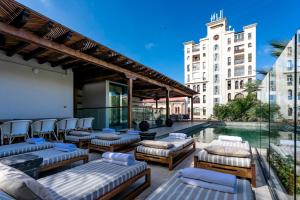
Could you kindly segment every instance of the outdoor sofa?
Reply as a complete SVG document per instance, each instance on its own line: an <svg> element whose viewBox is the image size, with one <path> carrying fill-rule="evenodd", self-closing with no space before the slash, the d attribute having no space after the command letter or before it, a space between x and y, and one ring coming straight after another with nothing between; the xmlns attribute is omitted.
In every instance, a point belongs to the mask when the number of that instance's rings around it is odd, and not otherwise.
<svg viewBox="0 0 300 200"><path fill-rule="evenodd" d="M239 156L241 157L233 156L228 156L217 154L213 154L208 152L205 148L200 150L194 157L194 168L202 168L221 172L235 175L239 177L244 178L251 180L252 187L256 187L256 174L255 161L253 157L251 147L247 141L233 141L223 140L217 139L219 140L214 140L210 143L208 147L212 147L214 146L218 148L227 147L232 147L237 149L237 151L242 150L247 151L249 156Z"/></svg>
<svg viewBox="0 0 300 200"><path fill-rule="evenodd" d="M144 146L143 144L140 145L135 148L135 155L136 159L141 160L150 161L164 164L168 164L169 171L170 170L171 170L181 162L190 154L195 151L195 143L193 139L187 137L184 133L185 137L184 138L174 137L171 132L170 135L157 141L172 144L172 148L156 148L148 146Z"/></svg>
<svg viewBox="0 0 300 200"><path fill-rule="evenodd" d="M54 143L46 142L39 144L31 144L27 142L21 142L23 143L18 143L7 145L0 146L0 158L2 157L6 157L20 154L29 153L40 157L44 159L39 169L39 172L43 172L52 169L67 165L77 161L81 161L81 159L84 163L88 162L88 150L81 149L77 148L72 151L63 151L59 150L55 147Z"/></svg>
<svg viewBox="0 0 300 200"><path fill-rule="evenodd" d="M83 200L87 199L92 200L99 199L104 200L111 199L126 189L140 179L145 178L141 184L139 181L139 186L124 195L127 195L121 199L133 199L145 189L150 186L151 177L150 170L145 162L135 161L134 165L124 166L103 161L105 160L100 159L73 168L65 171L36 180L29 177L22 172L4 165L0 164L1 174L0 178L2 182L0 182L0 195L4 197L10 197L10 199L18 199L12 197L16 197L19 195L26 195L21 193L15 188L19 185L29 185L29 189L23 190L24 191L31 190L30 185L38 185L38 188L35 188L39 193L34 195L40 195L38 199L45 199L66 200L70 199ZM6 188L5 181L17 183L12 187ZM5 174L7 170L13 171L14 172ZM22 179L26 180L24 184L22 184ZM8 176L17 174L17 176L10 177Z"/></svg>

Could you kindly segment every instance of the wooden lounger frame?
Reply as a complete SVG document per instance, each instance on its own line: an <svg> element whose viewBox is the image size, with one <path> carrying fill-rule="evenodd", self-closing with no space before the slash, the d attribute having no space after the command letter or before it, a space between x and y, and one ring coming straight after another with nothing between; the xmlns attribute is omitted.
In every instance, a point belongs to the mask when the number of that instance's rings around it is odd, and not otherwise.
<svg viewBox="0 0 300 200"><path fill-rule="evenodd" d="M166 164L168 164L169 171L170 170L172 170L189 155L193 152L195 151L195 143L193 140L193 142L189 144L185 147L184 148L177 151L171 152L168 156L168 157L154 155L138 152L135 148L135 158L138 160L150 161L155 162Z"/></svg>
<svg viewBox="0 0 300 200"><path fill-rule="evenodd" d="M53 164L42 167L39 168L39 172L43 172L53 169L67 165L75 162L80 161L81 161L82 159L83 163L87 163L89 159L88 160L88 155L84 155L82 156L81 156L73 158L66 160L61 161Z"/></svg>
<svg viewBox="0 0 300 200"><path fill-rule="evenodd" d="M128 152L134 150L135 146L133 144L137 143L139 141L137 140L130 143L124 144L115 144L108 146L102 146L89 143L88 146L89 150L93 151L104 152L108 151L115 152L115 151L122 152Z"/></svg>
<svg viewBox="0 0 300 200"><path fill-rule="evenodd" d="M126 200L132 200L148 187L151 185L151 171L148 167L147 169L133 177L123 183L108 193L98 199L99 200L108 200L112 198L121 192L125 190L134 183L140 179L140 178L145 177L145 178L144 182L132 191L126 195L123 199Z"/></svg>
<svg viewBox="0 0 300 200"><path fill-rule="evenodd" d="M79 139L79 141L78 142L66 140L64 140L65 142L74 144L78 146L78 148L88 148L89 144L91 140L92 139Z"/></svg>
<svg viewBox="0 0 300 200"><path fill-rule="evenodd" d="M253 158L252 151L251 149L251 165L249 168L245 167L241 167L226 165L214 163L203 161L198 160L198 156L195 155L194 158L194 167L197 168L202 168L215 171L231 174L232 174L239 177L249 179L253 187L256 187L256 171L255 162Z"/></svg>

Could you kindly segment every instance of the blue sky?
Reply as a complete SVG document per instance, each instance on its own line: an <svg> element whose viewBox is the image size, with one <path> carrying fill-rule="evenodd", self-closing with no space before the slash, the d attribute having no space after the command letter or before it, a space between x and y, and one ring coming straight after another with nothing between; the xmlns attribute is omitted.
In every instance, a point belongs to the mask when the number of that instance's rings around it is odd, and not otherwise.
<svg viewBox="0 0 300 200"><path fill-rule="evenodd" d="M242 30L242 26L257 22L257 65L258 69L262 69L270 67L273 63L275 59L270 56L268 43L273 39L284 40L290 39L298 28L300 28L300 14L299 10L300 4L300 0L287 0L283 1L271 0L183 0L112 0L107 1L101 0L17 0L21 3L53 19L58 22L103 44L131 58L157 70L182 83L184 78L183 63L183 42L191 40L197 41L201 38L206 36L206 24L210 19L210 15L214 12L224 9L224 14L227 18L228 24L233 26L236 31Z"/></svg>

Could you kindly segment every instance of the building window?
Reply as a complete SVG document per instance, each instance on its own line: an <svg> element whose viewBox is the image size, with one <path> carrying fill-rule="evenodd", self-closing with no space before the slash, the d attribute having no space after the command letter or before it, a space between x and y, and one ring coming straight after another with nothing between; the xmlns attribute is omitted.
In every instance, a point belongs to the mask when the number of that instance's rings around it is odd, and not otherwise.
<svg viewBox="0 0 300 200"><path fill-rule="evenodd" d="M200 54L196 55L194 55L193 58L193 62L201 61L200 60Z"/></svg>
<svg viewBox="0 0 300 200"><path fill-rule="evenodd" d="M227 90L231 90L231 80L228 80L227 85Z"/></svg>
<svg viewBox="0 0 300 200"><path fill-rule="evenodd" d="M194 108L193 111L194 115L200 115L200 109L198 108Z"/></svg>
<svg viewBox="0 0 300 200"><path fill-rule="evenodd" d="M219 67L218 66L220 65L216 64L214 66L214 71L219 71Z"/></svg>
<svg viewBox="0 0 300 200"><path fill-rule="evenodd" d="M293 97L292 90L288 90L288 100L292 100Z"/></svg>
<svg viewBox="0 0 300 200"><path fill-rule="evenodd" d="M193 67L193 71L197 71L200 70L200 63L197 63L192 65Z"/></svg>
<svg viewBox="0 0 300 200"><path fill-rule="evenodd" d="M293 69L293 64L292 60L288 60L287 63L287 70L290 71Z"/></svg>
<svg viewBox="0 0 300 200"><path fill-rule="evenodd" d="M239 32L241 33L236 33L234 36L234 41L237 42L245 40L244 39L244 32Z"/></svg>
<svg viewBox="0 0 300 200"><path fill-rule="evenodd" d="M190 48L187 48L187 53L190 53Z"/></svg>
<svg viewBox="0 0 300 200"><path fill-rule="evenodd" d="M214 51L216 51L220 48L219 47L216 43L214 46Z"/></svg>
<svg viewBox="0 0 300 200"><path fill-rule="evenodd" d="M239 89L239 81L235 81L235 89Z"/></svg>
<svg viewBox="0 0 300 200"><path fill-rule="evenodd" d="M292 49L293 51L292 47L287 47L287 54L288 56L292 56Z"/></svg>
<svg viewBox="0 0 300 200"><path fill-rule="evenodd" d="M219 55L220 54L216 53L214 55L214 61L218 61L219 59Z"/></svg>
<svg viewBox="0 0 300 200"><path fill-rule="evenodd" d="M248 83L252 83L252 78L248 78Z"/></svg>
<svg viewBox="0 0 300 200"><path fill-rule="evenodd" d="M228 38L227 43L230 44L231 44L231 38Z"/></svg>
<svg viewBox="0 0 300 200"><path fill-rule="evenodd" d="M252 47L252 43L248 43L248 46L249 48Z"/></svg>
<svg viewBox="0 0 300 200"><path fill-rule="evenodd" d="M203 57L206 57L206 53L203 53Z"/></svg>
<svg viewBox="0 0 300 200"><path fill-rule="evenodd" d="M252 37L252 34L250 33L248 33L248 39L249 41Z"/></svg>
<svg viewBox="0 0 300 200"><path fill-rule="evenodd" d="M188 73L187 78L187 82L190 82L190 75Z"/></svg>
<svg viewBox="0 0 300 200"><path fill-rule="evenodd" d="M187 60L191 59L190 58L190 56L187 56Z"/></svg>
<svg viewBox="0 0 300 200"><path fill-rule="evenodd" d="M228 78L232 77L231 76L231 69L228 69Z"/></svg>
<svg viewBox="0 0 300 200"><path fill-rule="evenodd" d="M293 84L293 79L292 75L287 75L287 85L289 86Z"/></svg>
<svg viewBox="0 0 300 200"><path fill-rule="evenodd" d="M200 90L200 85L197 85L197 91L199 94Z"/></svg>
<svg viewBox="0 0 300 200"><path fill-rule="evenodd" d="M235 67L234 70L234 76L244 76L245 72L245 69L244 68L246 67L242 66L237 66L239 67Z"/></svg>
<svg viewBox="0 0 300 200"><path fill-rule="evenodd" d="M206 103L206 95L203 95L203 103Z"/></svg>
<svg viewBox="0 0 300 200"><path fill-rule="evenodd" d="M250 64L248 67L248 75L252 75L252 66Z"/></svg>
<svg viewBox="0 0 300 200"><path fill-rule="evenodd" d="M288 108L288 116L292 116L293 114L293 109L292 108Z"/></svg>
<svg viewBox="0 0 300 200"><path fill-rule="evenodd" d="M219 104L219 98L214 98L214 104Z"/></svg>
<svg viewBox="0 0 300 200"><path fill-rule="evenodd" d="M206 109L207 108L203 107L203 116L206 116Z"/></svg>
<svg viewBox="0 0 300 200"><path fill-rule="evenodd" d="M231 57L228 57L227 60L227 64L230 65L231 65Z"/></svg>
<svg viewBox="0 0 300 200"><path fill-rule="evenodd" d="M250 53L248 53L248 62L252 62L252 54Z"/></svg>
<svg viewBox="0 0 300 200"><path fill-rule="evenodd" d="M206 45L204 43L202 46L203 51L204 50L206 49Z"/></svg>
<svg viewBox="0 0 300 200"><path fill-rule="evenodd" d="M193 90L196 91L196 85L193 85Z"/></svg>
<svg viewBox="0 0 300 200"><path fill-rule="evenodd" d="M219 82L219 76L220 75L216 74L214 76L214 82L217 83Z"/></svg>
<svg viewBox="0 0 300 200"><path fill-rule="evenodd" d="M231 93L228 93L228 101L231 101Z"/></svg>
<svg viewBox="0 0 300 200"><path fill-rule="evenodd" d="M207 69L206 68L206 62L203 62L203 70Z"/></svg>
<svg viewBox="0 0 300 200"><path fill-rule="evenodd" d="M193 99L193 103L196 103L194 104L199 103L200 103L200 98L197 96L196 95Z"/></svg>
<svg viewBox="0 0 300 200"><path fill-rule="evenodd" d="M227 51L230 52L231 51L231 47L228 47Z"/></svg>
<svg viewBox="0 0 300 200"><path fill-rule="evenodd" d="M206 73L204 71L203 74L203 80L206 80L206 76L205 78Z"/></svg>
<svg viewBox="0 0 300 200"><path fill-rule="evenodd" d="M214 86L214 95L219 95L219 86Z"/></svg>
<svg viewBox="0 0 300 200"><path fill-rule="evenodd" d="M187 68L188 73L190 70L190 65L188 63Z"/></svg>
<svg viewBox="0 0 300 200"><path fill-rule="evenodd" d="M240 82L240 89L243 89L244 87L244 83L242 79Z"/></svg>
<svg viewBox="0 0 300 200"><path fill-rule="evenodd" d="M203 87L203 92L206 92L206 84L204 82Z"/></svg>

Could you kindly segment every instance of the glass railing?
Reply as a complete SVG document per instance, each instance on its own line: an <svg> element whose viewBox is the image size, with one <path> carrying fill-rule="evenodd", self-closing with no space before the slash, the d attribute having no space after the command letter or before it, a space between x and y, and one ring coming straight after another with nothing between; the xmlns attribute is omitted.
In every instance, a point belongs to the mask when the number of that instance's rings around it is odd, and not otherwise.
<svg viewBox="0 0 300 200"><path fill-rule="evenodd" d="M166 110L163 108L157 108L159 109L148 107L134 107L133 110L133 126L137 128L138 128L139 123L142 121L147 121L149 124L151 129L152 128L164 126L166 118Z"/></svg>

